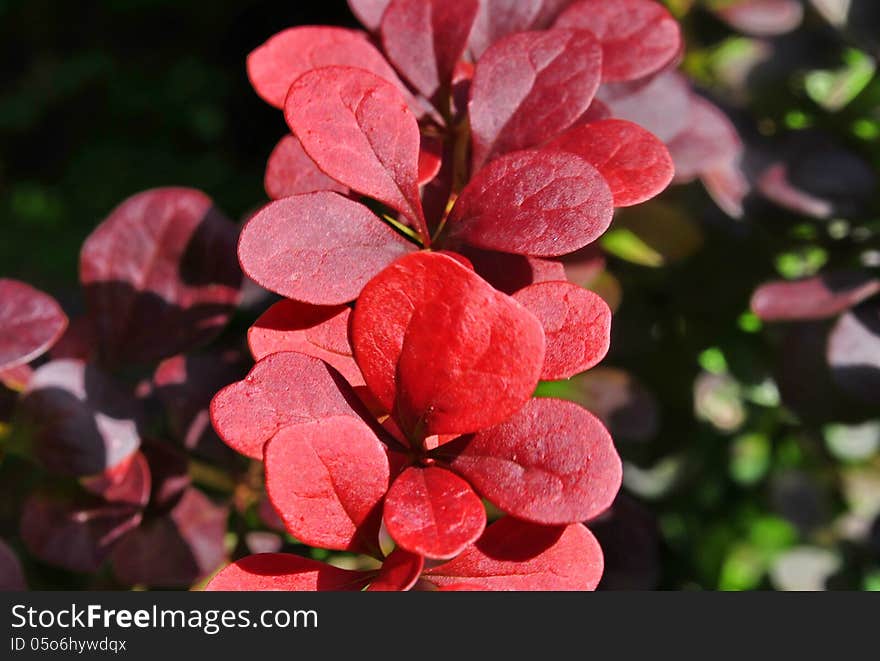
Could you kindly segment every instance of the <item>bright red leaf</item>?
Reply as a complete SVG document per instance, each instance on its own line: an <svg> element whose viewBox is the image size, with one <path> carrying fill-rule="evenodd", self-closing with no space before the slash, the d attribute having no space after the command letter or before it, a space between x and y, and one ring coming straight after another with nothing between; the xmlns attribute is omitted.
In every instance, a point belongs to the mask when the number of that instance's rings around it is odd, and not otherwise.
<svg viewBox="0 0 880 661"><path fill-rule="evenodd" d="M288 298L318 305L335 305L354 300L368 280L397 258L415 249L413 245L361 204L331 192L317 192L282 199L268 204L250 219L242 232L238 250L240 262L247 275L263 287Z"/></svg>
<svg viewBox="0 0 880 661"><path fill-rule="evenodd" d="M603 55L602 69L604 82L637 80L663 69L678 55L682 47L681 33L677 22L661 4L652 0L581 0L565 10L555 23L555 27L590 31L601 43Z"/></svg>
<svg viewBox="0 0 880 661"><path fill-rule="evenodd" d="M416 118L407 107L404 97L391 83L362 69L336 66L309 71L291 86L285 105L285 119L306 152L324 173L357 192L375 199L402 213L413 222L423 238L427 236L418 185L420 134Z"/></svg>
<svg viewBox="0 0 880 661"><path fill-rule="evenodd" d="M439 449L442 456L454 453L448 464L463 476L486 498L503 511L524 520L550 525L572 523L593 518L609 507L620 488L622 476L622 464L608 432L598 418L574 403L551 399L533 399L523 409L501 424Z"/></svg>
<svg viewBox="0 0 880 661"><path fill-rule="evenodd" d="M67 317L56 301L51 297L22 282L8 279L0 279L0 370L7 370L27 363L44 353L62 336L68 323Z"/></svg>
<svg viewBox="0 0 880 661"><path fill-rule="evenodd" d="M255 360L260 360L269 354L284 351L294 351L318 358L335 368L353 386L363 386L364 381L353 355L353 351L348 336L348 328L351 309L346 306L316 306L284 299L274 305L260 317L248 331L248 344Z"/></svg>
<svg viewBox="0 0 880 661"><path fill-rule="evenodd" d="M763 285L754 292L751 301L751 309L757 316L766 321L802 320L821 319L837 316L880 292L880 280L866 272L858 271L830 272L824 275L793 282L780 281Z"/></svg>
<svg viewBox="0 0 880 661"><path fill-rule="evenodd" d="M273 553L267 554L251 555L227 566L216 575L205 588L208 591L360 591L369 582L369 576L362 572L340 569L324 563L290 554Z"/></svg>
<svg viewBox="0 0 880 661"><path fill-rule="evenodd" d="M406 591L412 588L419 578L424 566L424 558L419 555L407 552L401 548L396 548L383 562L380 572L368 587L366 591Z"/></svg>
<svg viewBox="0 0 880 661"><path fill-rule="evenodd" d="M558 528L538 526L519 521L511 517L506 517L489 526L479 541L453 560L423 572L423 580L442 589L448 588L495 591L525 590L538 591L570 591L593 590L599 584L604 564L601 548L592 533L581 524Z"/></svg>
<svg viewBox="0 0 880 661"><path fill-rule="evenodd" d="M463 191L450 215L447 226L450 237L484 249L543 257L557 256L572 252L596 240L610 226L614 208L613 197L603 177L591 164L579 156L559 151L531 150L509 154L494 161L478 172Z"/></svg>
<svg viewBox="0 0 880 661"><path fill-rule="evenodd" d="M344 195L349 193L348 189L323 173L306 153L295 136L288 134L282 138L273 150L267 162L264 180L264 187L269 198L275 200L299 194L321 191L333 191Z"/></svg>
<svg viewBox="0 0 880 661"><path fill-rule="evenodd" d="M389 534L400 547L412 553L436 559L447 559L457 555L481 536L486 524L486 515L482 502L467 482L444 468L412 466L408 468L395 479L387 495L384 507L384 522Z"/></svg>
<svg viewBox="0 0 880 661"><path fill-rule="evenodd" d="M596 365L605 357L610 345L611 311L607 304L598 294L567 282L546 282L531 285L517 292L513 297L535 315L543 326L546 342L546 352L540 380L552 380L567 379Z"/></svg>
<svg viewBox="0 0 880 661"><path fill-rule="evenodd" d="M572 126L588 109L596 93L601 77L601 50L598 43L586 33L568 30L515 33L492 45L477 62L471 90L470 114L473 148L473 170L477 171L486 161L506 153L538 145Z"/></svg>
<svg viewBox="0 0 880 661"><path fill-rule="evenodd" d="M667 148L657 137L633 123L625 120L608 119L572 128L545 146L575 153L590 162L603 176L611 189L616 207L632 206L647 201L662 192L673 180L674 166Z"/></svg>
<svg viewBox="0 0 880 661"><path fill-rule="evenodd" d="M240 453L255 459L263 459L263 446L282 428L314 421L337 415L359 417L362 406L349 385L336 371L318 359L298 353L287 352L270 355L257 363L245 379L226 387L215 396L211 404L211 417L215 430L225 442Z"/></svg>

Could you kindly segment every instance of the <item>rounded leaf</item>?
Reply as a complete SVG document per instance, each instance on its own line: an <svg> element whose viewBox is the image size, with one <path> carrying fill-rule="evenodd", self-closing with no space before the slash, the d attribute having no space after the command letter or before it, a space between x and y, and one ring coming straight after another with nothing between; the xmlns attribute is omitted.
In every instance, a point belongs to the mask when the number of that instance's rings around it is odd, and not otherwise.
<svg viewBox="0 0 880 661"><path fill-rule="evenodd" d="M8 279L0 279L0 370L6 370L28 363L46 352L63 335L68 323L68 319L56 301L46 294L22 282Z"/></svg>
<svg viewBox="0 0 880 661"><path fill-rule="evenodd" d="M348 189L323 173L306 153L295 136L288 134L281 139L271 153L267 163L264 179L264 187L269 198L275 200L295 195L320 191L333 191L344 195L349 193Z"/></svg>
<svg viewBox="0 0 880 661"><path fill-rule="evenodd" d="M804 13L803 4L797 0L734 0L723 5L714 10L717 15L735 29L748 35L759 37L767 37L781 35L795 30L801 23Z"/></svg>
<svg viewBox="0 0 880 661"><path fill-rule="evenodd" d="M751 300L751 310L764 321L814 320L834 317L857 305L880 292L880 279L871 276L868 272L856 271L838 271L794 282L788 281L773 282L761 286L754 293Z"/></svg>
<svg viewBox="0 0 880 661"><path fill-rule="evenodd" d="M369 586L366 591L408 591L414 586L420 576L424 566L424 557L408 552L401 548L396 548L384 561L379 573Z"/></svg>
<svg viewBox="0 0 880 661"><path fill-rule="evenodd" d="M469 41L469 49L476 60L485 52L487 48L502 38L512 33L525 31L533 28L538 29L546 27L546 25L534 25L540 16L542 4L552 4L553 0L480 0L480 8Z"/></svg>
<svg viewBox="0 0 880 661"><path fill-rule="evenodd" d="M362 572L340 569L327 564L292 554L276 553L267 553L248 556L226 567L213 577L206 587L205 591L360 591L369 579L368 575Z"/></svg>
<svg viewBox="0 0 880 661"><path fill-rule="evenodd" d="M145 507L150 500L151 486L151 478L150 469L146 459L141 452L136 452L124 461L98 475L83 478L79 481L86 490L110 503L128 504L137 507Z"/></svg>
<svg viewBox="0 0 880 661"><path fill-rule="evenodd" d="M628 83L614 83L602 85L599 92L600 99L610 110L613 117L631 121L652 133L667 144L688 126L691 104L691 90L687 79L676 71L671 70L659 74L645 81L636 81Z"/></svg>
<svg viewBox="0 0 880 661"><path fill-rule="evenodd" d="M461 247L478 274L496 289L510 295L527 286L540 282L566 280L565 268L560 261L502 252L487 251L465 245Z"/></svg>

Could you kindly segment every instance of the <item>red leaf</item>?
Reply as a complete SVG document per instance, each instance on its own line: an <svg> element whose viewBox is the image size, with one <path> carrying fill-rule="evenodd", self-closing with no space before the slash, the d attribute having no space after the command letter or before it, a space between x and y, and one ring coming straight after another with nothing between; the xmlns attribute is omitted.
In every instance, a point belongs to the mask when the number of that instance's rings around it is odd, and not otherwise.
<svg viewBox="0 0 880 661"><path fill-rule="evenodd" d="M230 447L251 458L262 459L264 444L284 427L306 423L337 415L359 416L364 409L351 388L337 372L318 359L297 353L285 352L270 355L257 363L245 379L226 387L215 396L211 404L211 419L217 433Z"/></svg>
<svg viewBox="0 0 880 661"><path fill-rule="evenodd" d="M348 0L348 5L352 12L361 23L365 27L371 31L377 31L380 26L382 17L385 10L390 3L390 0Z"/></svg>
<svg viewBox="0 0 880 661"><path fill-rule="evenodd" d="M609 119L573 128L549 143L547 147L571 152L589 161L603 176L611 189L616 207L632 206L648 200L662 192L671 182L675 171L672 159L665 145L652 134L633 123L625 120Z"/></svg>
<svg viewBox="0 0 880 661"><path fill-rule="evenodd" d="M735 29L751 36L762 37L774 36L794 31L801 23L804 12L803 5L797 0L734 0L734 2L721 6L714 10L716 14Z"/></svg>
<svg viewBox="0 0 880 661"><path fill-rule="evenodd" d="M249 556L227 566L216 575L205 588L206 591L360 591L369 580L369 576L363 572L340 569L327 564L290 554L276 553L278 554L261 554Z"/></svg>
<svg viewBox="0 0 880 661"><path fill-rule="evenodd" d="M494 161L477 173L461 194L450 215L447 226L450 236L484 249L543 257L563 255L578 249L596 240L610 225L613 214L613 197L603 177L592 165L582 158L565 152L532 150L509 154Z"/></svg>
<svg viewBox="0 0 880 661"><path fill-rule="evenodd" d="M595 517L610 506L621 485L622 465L609 434L598 418L574 403L551 399L533 399L525 407L502 424L442 447L438 452L449 457L449 465L463 476L486 498L503 511L524 520L550 525L574 523Z"/></svg>
<svg viewBox="0 0 880 661"><path fill-rule="evenodd" d="M682 47L682 39L678 24L665 8L653 0L581 0L564 11L554 25L558 28L588 30L596 36L601 43L603 56L603 78L604 82L637 80L663 69L678 55Z"/></svg>
<svg viewBox="0 0 880 661"><path fill-rule="evenodd" d="M81 483L84 488L91 493L98 496L111 503L127 504L137 507L145 507L150 500L151 484L150 470L143 453L137 452L127 459L98 475L82 478Z"/></svg>
<svg viewBox="0 0 880 661"><path fill-rule="evenodd" d="M27 586L21 565L16 555L3 540L0 540L0 591L6 592L15 591L23 591L27 590Z"/></svg>
<svg viewBox="0 0 880 661"><path fill-rule="evenodd" d="M500 422L522 406L536 385L543 356L543 333L536 319L513 300L490 287L484 280L452 258L438 253L418 253L399 260L366 286L352 316L352 336L356 358L371 391L388 411L396 410L404 430L422 438L435 434L467 433Z"/></svg>
<svg viewBox="0 0 880 661"><path fill-rule="evenodd" d="M565 280L566 276L564 266L558 261L500 252L486 251L463 245L463 250L471 261L477 273L496 289L510 295L523 288L539 282Z"/></svg>
<svg viewBox="0 0 880 661"><path fill-rule="evenodd" d="M443 153L444 145L442 141L436 138L425 136L421 137L418 169L419 173L418 178L418 182L419 186L423 186L434 180L439 174L443 164Z"/></svg>
<svg viewBox="0 0 880 661"><path fill-rule="evenodd" d="M611 311L607 304L599 295L568 282L546 282L529 286L517 292L513 297L535 315L542 324L546 340L546 352L540 380L554 380L567 379L596 365L606 356L610 345Z"/></svg>
<svg viewBox="0 0 880 661"><path fill-rule="evenodd" d="M235 225L218 211L207 196L196 190L180 188L163 188L144 192L125 200L87 239L80 254L80 280L84 287L89 312L103 357L110 361L149 363L187 350L208 340L225 325L238 300L241 275L234 253L238 230Z"/></svg>
<svg viewBox="0 0 880 661"><path fill-rule="evenodd" d="M7 370L27 363L43 354L62 336L68 323L68 319L56 301L51 297L22 282L8 279L0 279L0 370Z"/></svg>
<svg viewBox="0 0 880 661"><path fill-rule="evenodd" d="M167 442L148 439L142 447L142 451L147 460L151 474L151 481L150 508L154 511L161 511L169 509L176 505L191 484L189 460L188 456L178 447Z"/></svg>
<svg viewBox="0 0 880 661"><path fill-rule="evenodd" d="M377 555L378 550L378 534L381 515L380 506L389 486L389 465L385 448L370 428L356 418L338 416L282 429L267 443L265 451L266 486L270 500L291 534L301 541L311 546Z"/></svg>
<svg viewBox="0 0 880 661"><path fill-rule="evenodd" d="M70 475L95 475L115 466L133 454L141 443L136 422L142 413L133 395L96 367L72 360L61 360L47 363L34 372L21 401L25 418L35 426L34 452L46 468L52 472Z"/></svg>
<svg viewBox="0 0 880 661"><path fill-rule="evenodd" d="M227 507L216 505L197 489L188 489L170 512L154 519L145 521L141 526L124 537L113 550L112 561L115 574L120 581L129 585L145 585L155 587L187 587L216 570L226 559L224 544L228 514Z"/></svg>
<svg viewBox="0 0 880 661"><path fill-rule="evenodd" d="M534 591L593 590L599 582L603 568L602 551L591 532L581 524L558 528L537 526L506 517L488 527L483 535L475 544L451 561L423 572L423 579L441 588L448 586L491 591L529 590Z"/></svg>
<svg viewBox="0 0 880 661"><path fill-rule="evenodd" d="M628 83L603 84L599 91L600 100L609 108L614 117L631 121L646 129L667 144L688 126L692 95L686 78L677 72L670 70L653 77L646 81L636 81Z"/></svg>
<svg viewBox="0 0 880 661"><path fill-rule="evenodd" d="M687 128L668 143L669 151L675 164L675 180L680 183L690 182L706 170L737 158L741 153L743 146L736 129L724 113L715 106L697 95L692 95L690 105Z"/></svg>
<svg viewBox="0 0 880 661"><path fill-rule="evenodd" d="M505 153L538 145L570 127L587 111L596 93L601 77L601 50L598 43L587 33L568 30L541 31L512 34L491 46L477 63L471 90L470 112L473 146L473 170L477 171L485 162Z"/></svg>
<svg viewBox="0 0 880 661"><path fill-rule="evenodd" d="M487 48L502 38L512 33L525 31L534 28L543 28L547 25L535 25L542 17L542 4L554 5L553 0L496 0L481 0L479 11L470 38L470 49L475 58L479 58Z"/></svg>
<svg viewBox="0 0 880 661"><path fill-rule="evenodd" d="M296 136L288 134L282 138L273 150L268 160L264 180L264 187L269 198L275 200L295 195L320 191L332 191L345 195L349 193L348 189L323 173L306 153Z"/></svg>
<svg viewBox="0 0 880 661"><path fill-rule="evenodd" d="M248 55L247 62L248 75L257 94L269 104L279 109L284 107L285 99L292 84L305 73L318 68L333 66L353 66L370 72L398 86L403 87L394 71L382 55L372 44L365 33L336 27L305 26L290 28L276 34Z"/></svg>
<svg viewBox="0 0 880 661"><path fill-rule="evenodd" d="M353 351L348 336L348 328L351 309L346 306L314 306L290 300L283 300L274 305L258 319L248 332L248 344L255 360L260 360L269 354L284 351L294 351L319 358L339 371L348 383L355 387L364 385L364 381L353 355Z"/></svg>
<svg viewBox="0 0 880 661"><path fill-rule="evenodd" d="M238 250L240 261L247 275L263 287L288 298L318 305L335 305L354 300L368 280L397 258L415 249L413 245L377 217L363 205L331 192L317 192L282 199L268 204L250 219L242 232Z"/></svg>
<svg viewBox="0 0 880 661"><path fill-rule="evenodd" d="M407 107L405 98L392 84L362 69L334 66L311 71L300 77L291 87L285 103L285 118L306 152L323 172L357 192L375 199L400 212L412 220L424 239L428 237L419 195L418 172L420 133L416 119Z"/></svg>
<svg viewBox="0 0 880 661"><path fill-rule="evenodd" d="M766 321L805 320L816 320L837 316L880 292L880 279L871 277L869 273L860 271L844 271L831 273L795 282L774 282L763 285L754 292L751 302L751 309L757 316Z"/></svg>
<svg viewBox="0 0 880 661"><path fill-rule="evenodd" d="M411 589L420 576L424 565L424 560L422 556L410 553L398 547L384 561L378 575L371 583L366 591L406 591Z"/></svg>
<svg viewBox="0 0 880 661"><path fill-rule="evenodd" d="M482 502L467 482L442 467L409 467L395 479L385 501L384 512L384 522L389 534L399 546L409 552L435 559L446 559L456 556L481 536L486 524L486 515Z"/></svg>
<svg viewBox="0 0 880 661"><path fill-rule="evenodd" d="M385 52L388 58L417 91L429 100L436 100L439 93L450 88L455 67L463 55L479 6L478 0L457 0L453 3L446 0L392 0L385 11L381 23L381 36Z"/></svg>

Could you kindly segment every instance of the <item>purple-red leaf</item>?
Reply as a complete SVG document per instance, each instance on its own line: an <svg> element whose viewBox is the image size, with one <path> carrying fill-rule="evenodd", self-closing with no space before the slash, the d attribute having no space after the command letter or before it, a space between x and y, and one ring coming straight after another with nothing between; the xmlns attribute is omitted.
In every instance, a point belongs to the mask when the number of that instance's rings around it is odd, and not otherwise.
<svg viewBox="0 0 880 661"><path fill-rule="evenodd" d="M250 219L242 232L238 252L242 266L249 277L265 288L288 298L318 305L335 305L354 300L368 280L397 258L415 249L413 245L361 204L331 192L317 192L285 198L268 204Z"/></svg>
<svg viewBox="0 0 880 661"><path fill-rule="evenodd" d="M631 121L652 133L667 144L688 126L691 103L691 90L686 78L677 72L670 70L653 77L646 81L639 81L603 85L599 91L600 100L608 107L614 117Z"/></svg>
<svg viewBox="0 0 880 661"><path fill-rule="evenodd" d="M324 563L290 554L272 553L248 556L224 568L206 586L206 591L360 591L369 580L369 575L363 572L340 569Z"/></svg>
<svg viewBox="0 0 880 661"><path fill-rule="evenodd" d="M501 424L441 448L438 452L450 454L449 465L467 479L486 498L500 509L520 519L548 525L573 523L595 517L611 505L620 487L622 476L622 465L609 434L598 418L574 403L551 399L533 399L523 409Z"/></svg>
<svg viewBox="0 0 880 661"><path fill-rule="evenodd" d="M763 285L754 292L751 302L751 309L757 316L766 321L813 320L834 317L857 305L880 292L880 280L866 272L858 271L834 272L795 282L774 282Z"/></svg>
<svg viewBox="0 0 880 661"><path fill-rule="evenodd" d="M441 92L450 88L455 67L463 54L479 7L479 0L457 0L453 3L446 0L392 0L385 11L381 23L381 36L386 56L419 93L428 99L434 99Z"/></svg>
<svg viewBox="0 0 880 661"><path fill-rule="evenodd" d="M270 354L285 351L293 351L319 358L339 371L349 384L356 387L365 384L354 357L348 334L348 328L351 309L346 306L316 306L289 300L284 300L275 304L258 319L248 332L248 343L254 359L258 361Z"/></svg>
<svg viewBox="0 0 880 661"><path fill-rule="evenodd" d="M385 448L370 428L356 418L340 416L281 429L265 447L266 488L270 499L291 534L304 543L317 547L373 554L378 552L378 534L381 517L380 505L389 488L389 464Z"/></svg>
<svg viewBox="0 0 880 661"><path fill-rule="evenodd" d="M226 559L224 540L227 528L228 509L214 503L197 489L188 489L170 512L153 519L145 520L141 526L124 537L113 550L112 561L115 574L121 582L131 585L144 585L158 587L186 587L208 575L220 566Z"/></svg>
<svg viewBox="0 0 880 661"><path fill-rule="evenodd" d="M35 425L34 447L36 455L49 471L71 475L94 475L117 465L137 450L140 443L137 422L141 414L138 404L132 394L94 366L71 360L61 360L48 363L36 370L23 395L22 404L26 418Z"/></svg>
<svg viewBox="0 0 880 661"><path fill-rule="evenodd" d="M451 237L484 249L543 257L564 255L595 241L610 225L613 215L614 204L611 192L601 174L586 160L576 155L558 151L530 150L506 155L497 159L481 170L464 189L450 215L447 227Z"/></svg>
<svg viewBox="0 0 880 661"><path fill-rule="evenodd" d="M687 183L714 167L727 163L738 158L742 151L743 146L735 127L723 112L711 103L696 95L692 95L687 127L667 144L675 165L675 180L680 183Z"/></svg>
<svg viewBox="0 0 880 661"><path fill-rule="evenodd" d="M455 259L438 253L416 253L393 264L365 287L352 318L352 336L357 360L368 386L381 404L396 413L405 433L422 436L471 432L501 422L525 403L536 385L544 352L543 332L537 319L512 299L494 289Z"/></svg>
<svg viewBox="0 0 880 661"><path fill-rule="evenodd" d="M599 295L568 282L546 282L528 286L515 294L514 298L535 315L543 326L546 342L546 352L540 380L552 380L567 379L596 365L605 357L610 345L611 311L607 304Z"/></svg>
<svg viewBox="0 0 880 661"><path fill-rule="evenodd" d="M290 128L300 141L304 150L323 172L353 190L377 200L400 212L413 221L417 230L426 238L425 220L419 195L419 165L420 133L416 118L407 107L405 98L391 83L361 68L333 66L311 71L300 77L291 87L285 103L285 117Z"/></svg>
<svg viewBox="0 0 880 661"><path fill-rule="evenodd" d="M111 503L127 504L137 507L145 507L150 500L151 486L151 480L150 469L144 456L141 452L136 452L127 459L98 475L82 478L81 483L84 488L91 493L98 496Z"/></svg>
<svg viewBox="0 0 880 661"><path fill-rule="evenodd" d="M314 69L331 66L354 66L371 72L393 84L402 85L391 67L382 55L372 44L365 33L336 27L314 26L293 27L276 34L248 55L247 62L248 75L255 90L267 103L277 108L283 108L289 88L302 75Z"/></svg>
<svg viewBox="0 0 880 661"><path fill-rule="evenodd" d="M549 143L546 147L567 151L580 156L590 162L603 176L611 189L616 207L632 206L648 200L662 192L673 179L674 167L671 157L665 145L655 136L634 123L624 120L608 119L573 128Z"/></svg>
<svg viewBox="0 0 880 661"><path fill-rule="evenodd" d="M662 5L652 0L581 0L564 11L555 23L555 27L590 31L600 41L603 55L602 66L603 81L607 82L636 80L647 77L668 65L679 53L682 47L680 30L676 21Z"/></svg>
<svg viewBox="0 0 880 661"><path fill-rule="evenodd" d="M235 258L236 226L215 208L210 198L195 189L164 188L143 192L126 200L86 239L80 255L80 280L84 287L88 309L101 353L106 360L130 363L155 361L187 350L208 340L225 325L237 302L241 283L241 274Z"/></svg>
<svg viewBox="0 0 880 661"><path fill-rule="evenodd" d="M264 187L269 198L275 200L299 194L321 191L332 191L348 195L348 189L323 173L306 153L296 136L288 134L281 139L271 153L267 163L264 180Z"/></svg>
<svg viewBox="0 0 880 661"><path fill-rule="evenodd" d="M463 245L463 251L472 263L476 272L496 289L510 295L527 286L540 282L566 280L564 265L558 261L500 252L482 250Z"/></svg>
<svg viewBox="0 0 880 661"><path fill-rule="evenodd" d="M0 591L5 592L27 590L27 586L21 565L17 557L11 548L0 538Z"/></svg>
<svg viewBox="0 0 880 661"><path fill-rule="evenodd" d="M593 590L599 582L603 569L602 551L594 536L581 523L561 528L538 526L519 521L511 517L506 517L489 526L478 541L453 560L423 572L423 579L440 588L455 586L459 589L494 591L570 591Z"/></svg>
<svg viewBox="0 0 880 661"><path fill-rule="evenodd" d="M216 431L225 442L240 453L255 459L262 459L264 444L284 427L306 423L338 415L358 417L364 409L349 385L336 371L318 359L294 352L285 352L270 355L257 363L245 379L228 386L218 393L211 403L211 419Z"/></svg>
<svg viewBox="0 0 880 661"><path fill-rule="evenodd" d="M413 467L408 468L396 478L388 493L384 508L384 522L390 536L402 548L412 553L435 559L446 559L456 556L480 537L486 525L486 515L482 502L467 482L445 469L437 467Z"/></svg>
<svg viewBox="0 0 880 661"><path fill-rule="evenodd" d="M618 368L599 367L574 378L571 382L574 392L571 398L598 416L608 428L612 435L619 443L621 439L632 441L648 441L656 435L659 425L659 406L654 395L631 374Z"/></svg>
<svg viewBox="0 0 880 661"><path fill-rule="evenodd" d="M66 315L55 300L51 297L22 282L8 279L0 279L0 370L5 370L25 364L38 357L50 348L63 334L68 322Z"/></svg>
<svg viewBox="0 0 880 661"><path fill-rule="evenodd" d="M544 29L550 26L558 15L573 0L480 0L480 9L472 31L469 44L471 53L478 59L488 47L509 34L534 29Z"/></svg>
<svg viewBox="0 0 880 661"><path fill-rule="evenodd" d="M523 32L506 37L489 48L477 63L471 89L470 114L473 148L473 168L475 172L487 161L505 153L538 145L572 126L588 109L596 93L601 77L601 50L598 43L588 33L569 30L551 30L540 32Z"/></svg>
<svg viewBox="0 0 880 661"><path fill-rule="evenodd" d="M397 548L385 559L378 574L366 591L406 591L412 588L419 578L424 566L424 557L408 552L401 548Z"/></svg>
<svg viewBox="0 0 880 661"><path fill-rule="evenodd" d="M716 14L736 30L752 36L761 37L775 36L793 31L799 26L803 18L804 11L802 3L797 0L734 0L723 5L714 10Z"/></svg>

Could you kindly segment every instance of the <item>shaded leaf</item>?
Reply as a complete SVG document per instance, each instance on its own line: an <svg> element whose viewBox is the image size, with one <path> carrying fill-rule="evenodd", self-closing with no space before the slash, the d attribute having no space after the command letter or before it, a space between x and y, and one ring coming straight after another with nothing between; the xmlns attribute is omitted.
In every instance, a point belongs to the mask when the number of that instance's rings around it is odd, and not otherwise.
<svg viewBox="0 0 880 661"><path fill-rule="evenodd" d="M688 126L691 103L691 95L690 86L686 78L677 72L671 70L657 75L645 81L605 84L599 90L599 98L610 110L614 117L631 121L652 133L667 144Z"/></svg>
<svg viewBox="0 0 880 661"><path fill-rule="evenodd" d="M559 261L501 252L487 251L464 245L461 249L472 263L476 272L496 289L510 295L527 286L540 282L565 280L566 276L565 269Z"/></svg>
<svg viewBox="0 0 880 661"><path fill-rule="evenodd" d="M578 375L570 382L574 391L571 398L598 416L608 428L612 435L618 442L623 439L634 441L648 441L656 435L659 425L659 408L655 396L648 390L631 374L621 369L609 367L598 367L583 374Z"/></svg>
<svg viewBox="0 0 880 661"><path fill-rule="evenodd" d="M281 139L271 153L267 163L264 180L264 188L269 198L275 200L295 195L320 191L333 191L344 195L349 193L348 189L323 173L305 152L296 136L288 134Z"/></svg>
<svg viewBox="0 0 880 661"><path fill-rule="evenodd" d="M27 585L21 565L13 550L2 540L0 540L0 591L4 592L19 591L27 590Z"/></svg>
<svg viewBox="0 0 880 661"><path fill-rule="evenodd" d="M803 18L803 5L797 0L735 0L715 9L715 13L732 27L739 31L752 36L763 37L774 36L791 32L799 26Z"/></svg>
<svg viewBox="0 0 880 661"><path fill-rule="evenodd" d="M0 370L7 370L27 363L43 354L63 335L68 322L66 315L53 298L26 284L15 280L0 279Z"/></svg>
<svg viewBox="0 0 880 661"><path fill-rule="evenodd" d="M398 547L385 559L379 573L369 586L366 591L408 591L414 586L421 574L424 564L424 557L408 552Z"/></svg>
<svg viewBox="0 0 880 661"><path fill-rule="evenodd" d="M669 151L675 164L675 180L680 183L692 181L702 173L719 165L739 159L743 146L736 129L724 113L714 105L694 94L691 99L687 127L672 140L668 142Z"/></svg>
<svg viewBox="0 0 880 661"><path fill-rule="evenodd" d="M876 404L880 403L880 305L869 303L857 308L842 316L835 325L828 340L827 356L834 380L848 392L869 403Z"/></svg>
<svg viewBox="0 0 880 661"><path fill-rule="evenodd" d="M857 305L880 292L880 280L863 271L837 271L795 282L779 281L763 285L754 292L751 301L751 310L764 321L814 320L834 317Z"/></svg>
<svg viewBox="0 0 880 661"><path fill-rule="evenodd" d="M360 591L369 579L368 575L362 572L340 569L327 564L290 554L279 554L273 553L248 556L227 566L216 575L205 588L208 591Z"/></svg>
<svg viewBox="0 0 880 661"><path fill-rule="evenodd" d="M98 475L81 478L81 484L86 490L110 503L126 504L136 507L145 507L150 500L151 482L150 469L144 456L141 452L137 452L115 466Z"/></svg>

